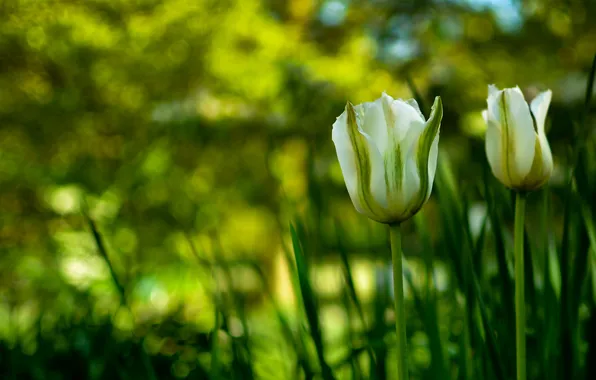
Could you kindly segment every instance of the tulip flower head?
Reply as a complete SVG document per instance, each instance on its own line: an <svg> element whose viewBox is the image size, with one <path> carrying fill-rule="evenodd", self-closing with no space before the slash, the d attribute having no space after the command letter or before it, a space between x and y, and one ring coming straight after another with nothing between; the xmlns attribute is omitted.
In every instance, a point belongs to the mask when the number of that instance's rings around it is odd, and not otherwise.
<svg viewBox="0 0 596 380"><path fill-rule="evenodd" d="M525 99L519 87L500 90L494 85L489 85L488 107L482 114L487 126L485 146L489 164L495 177L507 187L520 191L530 191L538 189L547 182L553 172L553 163L551 151L544 130L546 117L552 94L550 90L541 93L528 104Z"/></svg>
<svg viewBox="0 0 596 380"><path fill-rule="evenodd" d="M428 120L425 119L414 99L407 100L395 99L384 93L378 100L353 106L349 101L344 111L333 124L332 137L346 186L351 199L357 211L378 222L389 224L397 224L413 216L424 204L430 196L437 165L439 131L443 113L442 103L440 97L436 97Z"/></svg>

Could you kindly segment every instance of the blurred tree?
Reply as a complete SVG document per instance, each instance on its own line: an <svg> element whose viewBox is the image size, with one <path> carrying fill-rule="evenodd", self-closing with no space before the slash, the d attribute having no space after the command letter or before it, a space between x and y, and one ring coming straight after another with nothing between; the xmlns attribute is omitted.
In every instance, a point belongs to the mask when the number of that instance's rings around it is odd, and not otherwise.
<svg viewBox="0 0 596 380"><path fill-rule="evenodd" d="M558 165L564 164L565 144L570 141L570 116L579 109L585 86L584 74L594 52L596 3L592 1L452 1L266 0L117 0L5 0L0 5L0 264L6 270L0 281L0 301L12 306L26 302L38 302L36 310L52 307L63 312L75 306L74 298L52 298L70 285L86 290L100 283L94 295L113 299L107 268L97 255L80 212L83 204L107 234L116 271L141 295L145 286L174 294L181 279L192 279L196 273L185 264L192 260L184 230L209 253L217 240L227 256L259 258L268 272L273 269L288 219L315 206L323 236L335 216L355 230L354 243L366 235L365 222L351 209L330 142L330 127L348 99L354 102L373 100L384 90L397 97L410 97L408 77L425 96L426 113L432 96L442 95L446 109L441 145L451 156L463 182L476 183L484 159L480 110L485 106L486 84L519 85L529 94L549 86L554 92L551 133Z"/></svg>

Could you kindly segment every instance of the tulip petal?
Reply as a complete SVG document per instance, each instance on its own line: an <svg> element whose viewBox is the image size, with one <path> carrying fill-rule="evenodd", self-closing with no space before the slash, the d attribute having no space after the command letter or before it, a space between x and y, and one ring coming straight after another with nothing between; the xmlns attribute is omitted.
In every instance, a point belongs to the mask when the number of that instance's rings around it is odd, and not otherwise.
<svg viewBox="0 0 596 380"><path fill-rule="evenodd" d="M553 167L552 162L552 156L548 144L544 138L545 145L543 146L540 138L537 138L535 144L535 149L536 153L532 167L525 179L521 188L525 190L534 190L543 186L551 176Z"/></svg>
<svg viewBox="0 0 596 380"><path fill-rule="evenodd" d="M537 95L532 101L530 105L531 110L534 117L536 121L537 132L544 134L544 129L545 125L546 117L548 111L552 96L552 91L548 90Z"/></svg>
<svg viewBox="0 0 596 380"><path fill-rule="evenodd" d="M359 115L361 123L360 126L365 133L370 136L381 154L385 151L388 139L388 134L382 102L383 102L382 97L375 101L361 104L354 107L357 115Z"/></svg>
<svg viewBox="0 0 596 380"><path fill-rule="evenodd" d="M531 101L530 107L536 123L537 138L536 155L540 155L541 168L540 173L536 174L535 171L534 164L528 177L533 178L542 177L543 181L538 181L534 188L538 188L548 181L553 171L553 161L552 154L545 132L545 123L548 110L552 96L552 92L549 90L541 93ZM533 161L538 161L536 156Z"/></svg>
<svg viewBox="0 0 596 380"><path fill-rule="evenodd" d="M427 201L431 194L437 167L438 154L439 132L435 137L431 146L428 162L428 170L429 184L426 199Z"/></svg>
<svg viewBox="0 0 596 380"><path fill-rule="evenodd" d="M425 121L426 120L422 112L421 111L419 106L416 100L412 98L405 101L408 104L414 108L418 113L423 121Z"/></svg>
<svg viewBox="0 0 596 380"><path fill-rule="evenodd" d="M394 215L401 215L404 220L408 218L407 214L409 205L418 192L420 187L420 181L415 153L417 144L424 129L425 125L421 123L413 123L408 130L404 139L400 142L394 141L394 148L386 153L385 158L385 165L387 189L387 196L389 208Z"/></svg>
<svg viewBox="0 0 596 380"><path fill-rule="evenodd" d="M384 177L383 160L372 138L358 127L356 112L353 106L349 102L346 109L333 125L332 136L348 192L355 207L358 211L377 221L386 222L389 218L386 211L386 189Z"/></svg>
<svg viewBox="0 0 596 380"><path fill-rule="evenodd" d="M492 84L491 84L489 85L488 86L488 91L489 97L494 96L496 96L499 91L500 93L500 91L496 85Z"/></svg>
<svg viewBox="0 0 596 380"><path fill-rule="evenodd" d="M507 179L504 178L501 164L502 160L501 158L503 153L502 148L501 130L497 122L492 119L488 118L488 112L483 110L483 116L487 124L485 143L485 147L488 161L494 176L502 182L508 185Z"/></svg>
<svg viewBox="0 0 596 380"><path fill-rule="evenodd" d="M486 111L487 115L487 119L494 119L500 123L500 114L499 103L498 98L502 92L494 85L489 85L488 88L487 109Z"/></svg>
<svg viewBox="0 0 596 380"><path fill-rule="evenodd" d="M528 105L525 101L520 89L516 88L503 90L497 97L499 105L499 111L501 131L501 138L502 150L505 154L502 155L502 165L503 173L510 183L514 185L521 182L530 171L534 157L535 149L534 150L536 135L534 131L533 122Z"/></svg>
<svg viewBox="0 0 596 380"><path fill-rule="evenodd" d="M347 111L344 111L337 119L333 125L332 134L332 140L334 144L346 186L349 193L357 210L361 212L362 208L360 205L358 197L354 197L353 194L357 194L357 186L358 182L357 177L356 160L354 151L350 144L350 140L348 132L347 121Z"/></svg>
<svg viewBox="0 0 596 380"><path fill-rule="evenodd" d="M443 108L441 98L437 96L432 107L430 116L421 135L416 148L416 161L420 179L420 190L418 191L416 201L411 203L410 209L412 214L418 211L426 201L432 189L432 183L430 175L435 173L436 168L436 156L439 152L432 152L435 157L431 157L431 152L436 139L438 145L438 138L440 130L440 126L443 115ZM434 158L435 162L433 166L429 162L430 158ZM434 165L434 170L430 170Z"/></svg>
<svg viewBox="0 0 596 380"><path fill-rule="evenodd" d="M404 166L404 173L403 190L400 195L401 199L400 205L400 214L405 219L407 219L417 212L422 205L419 208L417 202L421 195L426 199L426 194L422 194L421 183L422 183L419 170L418 170L416 157L412 154L410 154ZM414 152L415 148L411 150Z"/></svg>
<svg viewBox="0 0 596 380"><path fill-rule="evenodd" d="M389 134L391 140L392 132L397 141L402 141L405 137L411 125L415 123L425 123L424 119L414 107L400 99L395 100L384 93L383 98L383 107L385 115L385 120L390 131Z"/></svg>
<svg viewBox="0 0 596 380"><path fill-rule="evenodd" d="M553 163L553 159L551 150L545 134L544 133L540 134L539 132L537 140L540 146L540 152L542 156L542 160L543 170L542 172L545 177L546 175L547 179L552 175L553 167L554 169Z"/></svg>

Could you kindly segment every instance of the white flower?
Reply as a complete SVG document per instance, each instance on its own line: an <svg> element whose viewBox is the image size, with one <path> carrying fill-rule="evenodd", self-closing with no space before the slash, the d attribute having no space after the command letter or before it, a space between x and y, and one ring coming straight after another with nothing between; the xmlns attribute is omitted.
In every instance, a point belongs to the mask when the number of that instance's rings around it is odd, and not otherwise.
<svg viewBox="0 0 596 380"><path fill-rule="evenodd" d="M550 90L541 93L528 105L519 87L500 90L495 85L489 85L488 108L482 114L487 125L486 140L485 144L487 157L493 173L505 186L516 190L529 191L538 189L546 183L552 174L553 168L552 154L544 131L545 121L552 94Z"/></svg>
<svg viewBox="0 0 596 380"><path fill-rule="evenodd" d="M345 110L333 125L332 137L348 192L356 210L376 221L389 224L399 223L409 218L419 210L430 196L436 170L438 150L439 131L443 113L442 103L440 97L435 98L430 117L426 122L415 100L396 100L384 93L376 101L353 106L348 102Z"/></svg>

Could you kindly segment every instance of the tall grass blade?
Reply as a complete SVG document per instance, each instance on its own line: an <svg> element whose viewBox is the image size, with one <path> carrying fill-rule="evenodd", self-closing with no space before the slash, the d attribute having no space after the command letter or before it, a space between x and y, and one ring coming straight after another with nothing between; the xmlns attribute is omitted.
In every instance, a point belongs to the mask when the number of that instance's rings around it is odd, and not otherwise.
<svg viewBox="0 0 596 380"><path fill-rule="evenodd" d="M98 230L95 223L88 214L85 213L85 217L89 225L98 250L100 254L108 266L111 278L115 287L116 287L120 298L120 305L131 311L127 301L126 292L125 288L119 280L115 270L107 252L107 250L102 236ZM148 380L156 380L157 378L156 374L150 359L145 350L144 345L141 346L141 358ZM144 338L141 339L141 345L144 341Z"/></svg>
<svg viewBox="0 0 596 380"><path fill-rule="evenodd" d="M253 359L248 335L249 329L245 311L245 307L240 294L236 291L231 268L227 260L222 259L224 256L223 248L219 240L216 236L212 236L212 239L215 243L216 251L214 257L215 264L221 269L227 286L228 294L231 300L236 316L239 320L242 328L242 336L231 338L234 367L244 379L250 380L254 378L254 374L252 366ZM230 315L223 314L229 321ZM220 312L224 313L223 307Z"/></svg>
<svg viewBox="0 0 596 380"><path fill-rule="evenodd" d="M414 218L418 234L423 246L424 258L426 273L425 296L423 313L425 324L425 329L428 335L431 356L430 377L434 379L442 379L449 380L451 377L445 366L445 354L439 329L440 323L437 311L437 295L435 290L435 286L433 264L433 248L431 242L431 237L427 225L424 212L419 212Z"/></svg>
<svg viewBox="0 0 596 380"><path fill-rule="evenodd" d="M222 322L221 315L220 311L216 307L215 314L215 325L210 337L211 343L211 364L210 379L215 380L219 379L220 368L219 351L220 353L219 340L219 332Z"/></svg>
<svg viewBox="0 0 596 380"><path fill-rule="evenodd" d="M501 331L515 331L515 324L514 315L509 311L514 310L514 303L513 282L511 273L509 267L505 242L505 235L503 229L504 222L500 213L497 205L503 202L497 202L497 197L494 190L490 185L489 174L490 170L487 165L483 165L483 171L485 188L484 192L487 205L487 211L490 222L497 265L498 282L500 298L500 306L494 313L498 324L504 327ZM500 334L499 339L501 343L501 347L512 347L514 340L510 338L508 334ZM509 363L513 362L515 356L513 350L505 350L504 355L504 360Z"/></svg>
<svg viewBox="0 0 596 380"><path fill-rule="evenodd" d="M455 228L455 226L466 226L464 210L458 200L462 194L457 190L453 176L446 160L439 162L437 185L443 206L442 210L444 228L447 228L446 235L460 236L455 242L451 239L452 243L447 245L448 251L452 251L451 256L457 267L459 263L461 280L460 285L466 296L466 301L468 317L467 322L472 323L474 316L473 308L471 302L476 301L480 312L483 325L482 327L487 346L481 345L478 350L487 349L492 363L493 370L497 378L503 380L507 378L505 368L496 341L495 335L496 331L492 326L489 316L489 311L483 299L482 291L475 270L472 255L474 248L471 238L471 232ZM448 236L444 237L449 241Z"/></svg>
<svg viewBox="0 0 596 380"><path fill-rule="evenodd" d="M357 338L357 334L355 334L355 327L353 322L354 318L351 297L349 294L347 289L343 289L341 296L342 305L347 315L347 332L345 335L345 341L344 345L347 347L350 354L346 360L349 361L351 372L351 378L354 380L360 378L362 371L359 360L359 354L356 349L354 343ZM333 367L334 370L337 370L337 367Z"/></svg>
<svg viewBox="0 0 596 380"><path fill-rule="evenodd" d="M557 372L557 361L554 357L558 348L557 344L558 314L559 302L558 297L557 286L554 282L553 275L560 275L556 254L552 248L551 239L549 203L550 205L550 191L546 189L541 193L542 199L540 207L540 216L542 221L539 234L542 238L541 240L543 244L540 248L542 256L542 290L540 294L540 305L538 306L542 311L542 317L539 322L537 336L537 346L535 356L539 363L545 363L538 370L537 378L548 380L554 379Z"/></svg>
<svg viewBox="0 0 596 380"><path fill-rule="evenodd" d="M564 214L563 235L561 247L561 282L562 286L561 293L561 337L562 363L560 375L566 376L573 375L576 368L576 361L574 341L576 322L576 297L574 293L581 284L581 279L574 278L575 272L579 271L579 276L585 268L574 268L574 265L582 265L584 253L581 249L583 237L572 234L573 230L571 226L575 226L576 217L577 213L573 183L575 178L580 191L586 189L586 181L588 177L583 157L585 138L584 133L588 133L586 126L596 73L596 55L589 74L581 123L584 128L579 131L575 123L575 148L571 164L571 168L568 173L564 203ZM573 248L577 248L575 261L570 251Z"/></svg>
<svg viewBox="0 0 596 380"><path fill-rule="evenodd" d="M85 216L92 232L92 234L99 252L102 257L108 266L109 271L112 281L118 292L120 299L122 305L127 305L125 288L119 280L113 265L110 259L108 254L104 243L103 238L99 232L94 221L87 215Z"/></svg>
<svg viewBox="0 0 596 380"><path fill-rule="evenodd" d="M346 282L348 294L350 299L354 304L362 325L366 330L366 321L362 305L357 294L353 277L351 267L350 268L348 253L343 243L345 236L338 222L336 220L335 225L337 241L337 246L340 256L341 263L345 281Z"/></svg>
<svg viewBox="0 0 596 380"><path fill-rule="evenodd" d="M351 268L349 262L348 253L343 243L345 239L345 235L338 222L335 222L335 227L337 239L337 244L340 255L340 258L345 281L347 286L347 295L348 297L354 305L364 331L368 331L364 310L357 294ZM376 366L374 353L370 347L366 349L371 367Z"/></svg>
<svg viewBox="0 0 596 380"><path fill-rule="evenodd" d="M373 323L369 340L374 352L376 366L371 368L370 378L386 379L387 375L386 366L388 349L385 343L385 336L388 331L385 321L385 313L389 300L389 294L388 290L389 282L387 279L387 272L386 267L383 262L377 262L375 268L375 273L374 277L375 283L375 294L373 303L374 307L373 312ZM373 345L372 342L376 342L381 343ZM390 330L393 330L393 325Z"/></svg>
<svg viewBox="0 0 596 380"><path fill-rule="evenodd" d="M595 53L593 60L590 72L588 76L588 80L585 94L584 111L584 122L588 114L593 92L596 75L596 55Z"/></svg>
<svg viewBox="0 0 596 380"><path fill-rule="evenodd" d="M586 366L586 372L585 379L591 379L596 377L596 230L589 206L584 204L582 207L582 214L589 238L590 242L589 265L591 269L592 289L592 297L590 311L591 316L587 325L587 339L588 347L585 360Z"/></svg>
<svg viewBox="0 0 596 380"><path fill-rule="evenodd" d="M588 320L587 327L588 333L587 340L588 346L585 360L586 366L585 380L591 380L596 378L596 314L594 311L594 306L592 306L592 310L590 319Z"/></svg>
<svg viewBox="0 0 596 380"><path fill-rule="evenodd" d="M309 326L309 330L315 346L317 355L322 373L323 380L334 380L333 374L324 357L324 347L316 303L316 299L310 283L308 268L300 239L293 225L290 225L290 229L299 284L304 308Z"/></svg>

